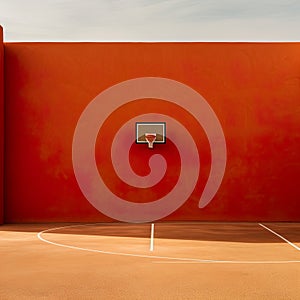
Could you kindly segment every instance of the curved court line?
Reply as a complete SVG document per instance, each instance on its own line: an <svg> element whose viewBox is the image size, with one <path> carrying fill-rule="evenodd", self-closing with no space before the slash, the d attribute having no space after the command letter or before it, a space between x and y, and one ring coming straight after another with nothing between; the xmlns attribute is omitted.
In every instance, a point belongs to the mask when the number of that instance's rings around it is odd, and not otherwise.
<svg viewBox="0 0 300 300"><path fill-rule="evenodd" d="M294 260L272 261L251 261L243 260L239 261L229 260L208 260L193 258L182 258L163 256L137 254L119 252L107 251L93 249L80 247L52 242L42 237L43 234L49 232L61 229L84 226L97 225L97 223L91 224L73 225L54 228L50 228L42 231L37 234L38 239L49 244L65 248L104 254L124 256L130 257L134 257L152 259L166 260L166 262L162 261L153 263L172 263L169 261L173 261L173 263L185 263L183 262L190 263L214 263L235 264L277 264L296 263L300 263L300 260Z"/></svg>

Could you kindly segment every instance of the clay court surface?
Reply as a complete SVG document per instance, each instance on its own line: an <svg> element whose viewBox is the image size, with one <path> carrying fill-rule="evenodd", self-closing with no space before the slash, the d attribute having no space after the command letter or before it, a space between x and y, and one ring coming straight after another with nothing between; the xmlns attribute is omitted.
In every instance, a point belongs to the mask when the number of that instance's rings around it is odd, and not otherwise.
<svg viewBox="0 0 300 300"><path fill-rule="evenodd" d="M8 224L0 226L1 273L0 278L0 299L218 299L300 299L300 223L207 223L189 222L179 223L132 224L101 223L89 224Z"/></svg>

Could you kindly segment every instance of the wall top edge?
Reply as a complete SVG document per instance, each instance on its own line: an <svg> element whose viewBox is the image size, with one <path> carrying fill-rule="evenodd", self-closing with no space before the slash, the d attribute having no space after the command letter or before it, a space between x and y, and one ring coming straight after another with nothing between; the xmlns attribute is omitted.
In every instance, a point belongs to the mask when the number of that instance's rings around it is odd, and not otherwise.
<svg viewBox="0 0 300 300"><path fill-rule="evenodd" d="M29 41L9 42L3 41L3 43L8 45L17 44L300 44L300 40L298 41Z"/></svg>

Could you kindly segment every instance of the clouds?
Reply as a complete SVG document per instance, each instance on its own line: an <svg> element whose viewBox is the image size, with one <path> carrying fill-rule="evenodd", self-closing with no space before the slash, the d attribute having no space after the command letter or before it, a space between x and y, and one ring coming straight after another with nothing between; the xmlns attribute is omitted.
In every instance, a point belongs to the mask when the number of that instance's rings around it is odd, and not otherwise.
<svg viewBox="0 0 300 300"><path fill-rule="evenodd" d="M298 31L300 27L300 0L255 0L251 1L237 0L148 0L45 0L41 1L37 0L0 0L0 22L4 28L6 41L212 41L217 40L222 41L226 40L231 41L247 40L264 41L300 41L300 35Z"/></svg>

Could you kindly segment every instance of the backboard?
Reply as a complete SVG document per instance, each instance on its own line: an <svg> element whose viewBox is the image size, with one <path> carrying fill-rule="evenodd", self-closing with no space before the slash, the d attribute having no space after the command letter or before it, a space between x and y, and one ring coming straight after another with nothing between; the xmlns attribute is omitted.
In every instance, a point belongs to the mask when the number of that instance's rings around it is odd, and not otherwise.
<svg viewBox="0 0 300 300"><path fill-rule="evenodd" d="M164 122L137 122L136 125L136 143L147 144L149 144L149 148L153 148L150 145L153 143L158 143L162 144L166 143L166 123ZM147 140L147 136L155 136L155 138L151 144L150 144L148 138Z"/></svg>

